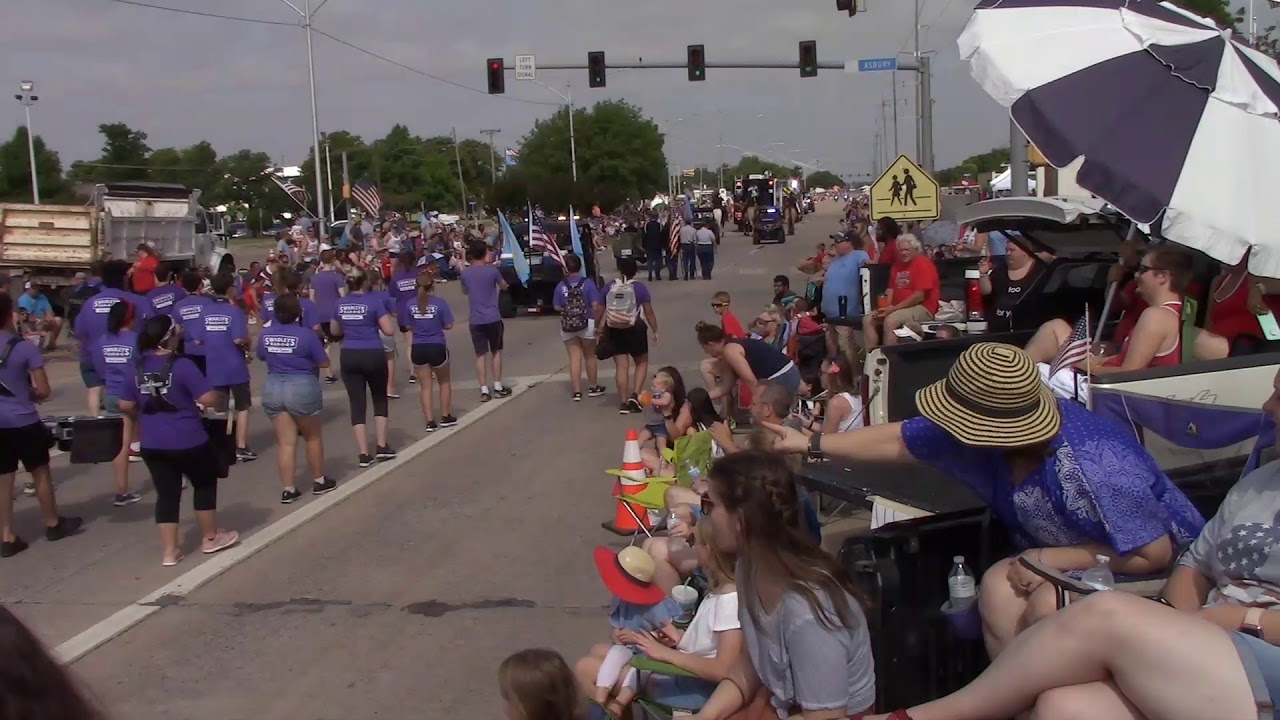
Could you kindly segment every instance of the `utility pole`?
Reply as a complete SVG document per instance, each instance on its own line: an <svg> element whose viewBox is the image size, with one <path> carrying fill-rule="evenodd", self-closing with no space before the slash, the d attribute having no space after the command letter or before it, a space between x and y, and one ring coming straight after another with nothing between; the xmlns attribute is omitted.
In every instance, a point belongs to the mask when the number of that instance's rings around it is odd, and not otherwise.
<svg viewBox="0 0 1280 720"><path fill-rule="evenodd" d="M348 155L346 151L342 151L341 156L343 191L343 196L347 211L347 219L350 223L352 215L352 209L350 199L350 181L348 159Z"/></svg>
<svg viewBox="0 0 1280 720"><path fill-rule="evenodd" d="M922 105L920 109L921 145L921 155L919 159L924 169L930 172L934 172L933 131L933 105L931 85L931 56L923 55L920 60L921 69L917 76L921 84L921 91Z"/></svg>
<svg viewBox="0 0 1280 720"><path fill-rule="evenodd" d="M576 142L574 130L574 108L572 98L571 84L566 86L567 93L566 98L568 109L568 113L571 157L572 169L572 178L575 184L578 178L576 156Z"/></svg>
<svg viewBox="0 0 1280 720"><path fill-rule="evenodd" d="M1010 194L1015 197L1024 197L1029 195L1028 173L1027 142L1021 131L1011 119L1009 124L1010 134Z"/></svg>
<svg viewBox="0 0 1280 720"><path fill-rule="evenodd" d="M35 87L33 81L22 81L19 85L21 92L14 97L24 106L26 121L27 139L31 179L31 185L33 204L40 205L38 174L31 117L31 107L38 100L38 96L33 94Z"/></svg>
<svg viewBox="0 0 1280 720"><path fill-rule="evenodd" d="M889 150L889 139L888 126L889 122L886 110L889 102L882 97L882 110L880 120L881 125L882 147L882 157L883 167L887 168L893 160L888 158Z"/></svg>
<svg viewBox="0 0 1280 720"><path fill-rule="evenodd" d="M326 136L325 143L325 152L326 170L328 178L327 188L328 190L328 219L331 224L335 219L332 166L331 160L330 143Z"/></svg>
<svg viewBox="0 0 1280 720"><path fill-rule="evenodd" d="M461 212L464 217L467 216L466 190L464 181L456 131L456 127L452 129L453 142L455 151L455 158L459 180L462 208Z"/></svg>
<svg viewBox="0 0 1280 720"><path fill-rule="evenodd" d="M489 137L489 142L491 154L491 164L490 162L492 184L496 186L496 155L494 143L494 136L502 131L499 129L484 129L479 132Z"/></svg>
<svg viewBox="0 0 1280 720"><path fill-rule="evenodd" d="M324 218L325 197L322 179L319 170L320 146L320 133L318 127L318 118L313 47L312 16L310 0L304 0L305 11L303 15L306 31L306 36L313 131L313 152L315 170L317 214L317 221L320 225L317 234L322 240L327 237Z"/></svg>
<svg viewBox="0 0 1280 720"><path fill-rule="evenodd" d="M900 154L898 110L898 98L896 76L896 70L891 74L892 84L892 95L893 111L892 115L893 129L893 146L895 158Z"/></svg>
<svg viewBox="0 0 1280 720"><path fill-rule="evenodd" d="M924 69L921 63L920 40L920 27L921 15L920 10L921 0L914 0L914 49L913 54L918 70L916 76L916 102L917 116L916 139L916 158L923 163L924 137L923 119L924 115L923 85L921 79ZM926 169L930 169L926 164Z"/></svg>

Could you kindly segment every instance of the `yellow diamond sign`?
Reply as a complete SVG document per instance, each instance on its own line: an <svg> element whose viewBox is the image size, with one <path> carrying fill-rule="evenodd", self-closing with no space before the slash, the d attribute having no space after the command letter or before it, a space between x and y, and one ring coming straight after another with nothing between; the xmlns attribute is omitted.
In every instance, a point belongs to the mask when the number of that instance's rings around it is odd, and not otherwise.
<svg viewBox="0 0 1280 720"><path fill-rule="evenodd" d="M900 155L870 187L870 215L873 220L888 216L900 221L915 220L934 220L940 216L941 200L940 186L918 165L905 155Z"/></svg>

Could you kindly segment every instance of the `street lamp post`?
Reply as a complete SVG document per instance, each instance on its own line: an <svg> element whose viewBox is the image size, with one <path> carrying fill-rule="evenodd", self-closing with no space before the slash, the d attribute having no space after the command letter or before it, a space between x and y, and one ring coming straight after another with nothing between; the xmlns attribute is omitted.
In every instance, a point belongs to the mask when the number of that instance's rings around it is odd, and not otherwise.
<svg viewBox="0 0 1280 720"><path fill-rule="evenodd" d="M317 235L322 241L325 237L325 205L324 184L320 167L320 133L318 127L318 113L317 108L313 43L312 21L315 14L311 7L311 0L304 0L302 9L298 8L291 0L281 0L299 14L302 19L306 34L311 109L313 132L313 151L316 193L316 218L320 225ZM328 0L322 0L316 8L317 12Z"/></svg>
<svg viewBox="0 0 1280 720"><path fill-rule="evenodd" d="M26 122L33 204L40 204L39 187L37 172L37 166L32 128L31 113L31 106L38 100L38 96L34 94L34 83L30 81L21 81L20 86L20 93L15 94L15 98L24 106Z"/></svg>
<svg viewBox="0 0 1280 720"><path fill-rule="evenodd" d="M571 84L566 86L567 93L562 93L555 88L533 78L529 78L529 81L551 91L561 98L567 105L572 173L573 180L576 184L577 178L576 145L574 126L574 108L572 98Z"/></svg>

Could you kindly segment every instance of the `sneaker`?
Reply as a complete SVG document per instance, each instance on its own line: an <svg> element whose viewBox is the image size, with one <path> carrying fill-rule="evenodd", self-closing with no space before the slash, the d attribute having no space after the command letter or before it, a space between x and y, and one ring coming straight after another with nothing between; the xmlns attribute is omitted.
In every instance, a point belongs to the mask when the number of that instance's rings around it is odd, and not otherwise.
<svg viewBox="0 0 1280 720"><path fill-rule="evenodd" d="M632 410L631 406L629 402L622 402L619 406L618 414L624 415L631 414Z"/></svg>
<svg viewBox="0 0 1280 720"><path fill-rule="evenodd" d="M214 537L209 539L205 539L202 543L202 552L205 554L213 554L231 547L237 543L239 539L239 534L234 531L218 530Z"/></svg>
<svg viewBox="0 0 1280 720"><path fill-rule="evenodd" d="M492 398L490 392L486 389L487 390L482 390L481 395L481 402L489 402Z"/></svg>
<svg viewBox="0 0 1280 720"><path fill-rule="evenodd" d="M408 383L411 384L417 384L417 381L416 376L412 374L408 376Z"/></svg>
<svg viewBox="0 0 1280 720"><path fill-rule="evenodd" d="M46 527L46 539L51 542L54 542L79 533L83 526L83 522L82 518L76 517L63 517L59 516L57 525L50 527Z"/></svg>
<svg viewBox="0 0 1280 720"><path fill-rule="evenodd" d="M10 542L6 542L0 541L0 558L6 558L11 557L27 549L29 545L16 535L14 541Z"/></svg>
<svg viewBox="0 0 1280 720"><path fill-rule="evenodd" d="M128 460L131 463L137 463L144 461L139 451L130 450Z"/></svg>
<svg viewBox="0 0 1280 720"><path fill-rule="evenodd" d="M358 457L358 467L365 468L372 466L375 462L374 456L367 454L360 454Z"/></svg>
<svg viewBox="0 0 1280 720"><path fill-rule="evenodd" d="M113 504L116 507L124 507L138 502L142 499L139 494L132 492L120 494L114 495Z"/></svg>
<svg viewBox="0 0 1280 720"><path fill-rule="evenodd" d="M240 462L250 462L257 459L258 455L249 448L237 448L236 453L237 460Z"/></svg>
<svg viewBox="0 0 1280 720"><path fill-rule="evenodd" d="M451 415L444 415L440 421L440 426L443 428L449 428L457 425L458 421L457 417Z"/></svg>
<svg viewBox="0 0 1280 720"><path fill-rule="evenodd" d="M336 489L337 485L337 481L329 477L325 477L319 480L313 481L312 492L313 495L323 495Z"/></svg>
<svg viewBox="0 0 1280 720"><path fill-rule="evenodd" d="M324 381L328 384L333 385L331 384L336 384L339 380L334 376L330 375L325 377Z"/></svg>
<svg viewBox="0 0 1280 720"><path fill-rule="evenodd" d="M638 400L638 397L634 394L627 400L627 405L632 413L642 413L643 409Z"/></svg>
<svg viewBox="0 0 1280 720"><path fill-rule="evenodd" d="M494 389L494 393L497 397L504 398L511 396L513 392L511 388L503 386L504 387L497 387Z"/></svg>
<svg viewBox="0 0 1280 720"><path fill-rule="evenodd" d="M34 496L36 493L36 488L34 482L27 482L24 486L22 491L24 495L29 496Z"/></svg>
<svg viewBox="0 0 1280 720"><path fill-rule="evenodd" d="M581 402L583 398L583 394L580 392L573 392L572 395L572 402Z"/></svg>
<svg viewBox="0 0 1280 720"><path fill-rule="evenodd" d="M397 452L389 446L379 446L376 449L375 459L379 461L394 459L397 455Z"/></svg>
<svg viewBox="0 0 1280 720"><path fill-rule="evenodd" d="M602 396L606 394L606 388L601 385L599 386L593 386L588 388L587 393L588 397L594 398Z"/></svg>
<svg viewBox="0 0 1280 720"><path fill-rule="evenodd" d="M436 432L439 428L439 425L436 421L432 420L426 422L425 427L425 431L428 433Z"/></svg>
<svg viewBox="0 0 1280 720"><path fill-rule="evenodd" d="M282 491L280 500L281 504L290 504L301 498L302 493L295 488L293 489L287 489Z"/></svg>
<svg viewBox="0 0 1280 720"><path fill-rule="evenodd" d="M387 395L388 399L400 399L402 395L389 391L388 391Z"/></svg>

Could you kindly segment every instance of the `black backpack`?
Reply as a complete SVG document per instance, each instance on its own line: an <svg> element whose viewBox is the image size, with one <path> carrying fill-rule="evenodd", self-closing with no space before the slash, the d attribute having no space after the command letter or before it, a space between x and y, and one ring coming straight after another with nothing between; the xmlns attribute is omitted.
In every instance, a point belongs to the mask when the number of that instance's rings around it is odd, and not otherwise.
<svg viewBox="0 0 1280 720"><path fill-rule="evenodd" d="M575 284L566 283L566 304L561 313L561 330L569 335L586 330L589 324L584 288L585 279L581 279Z"/></svg>

